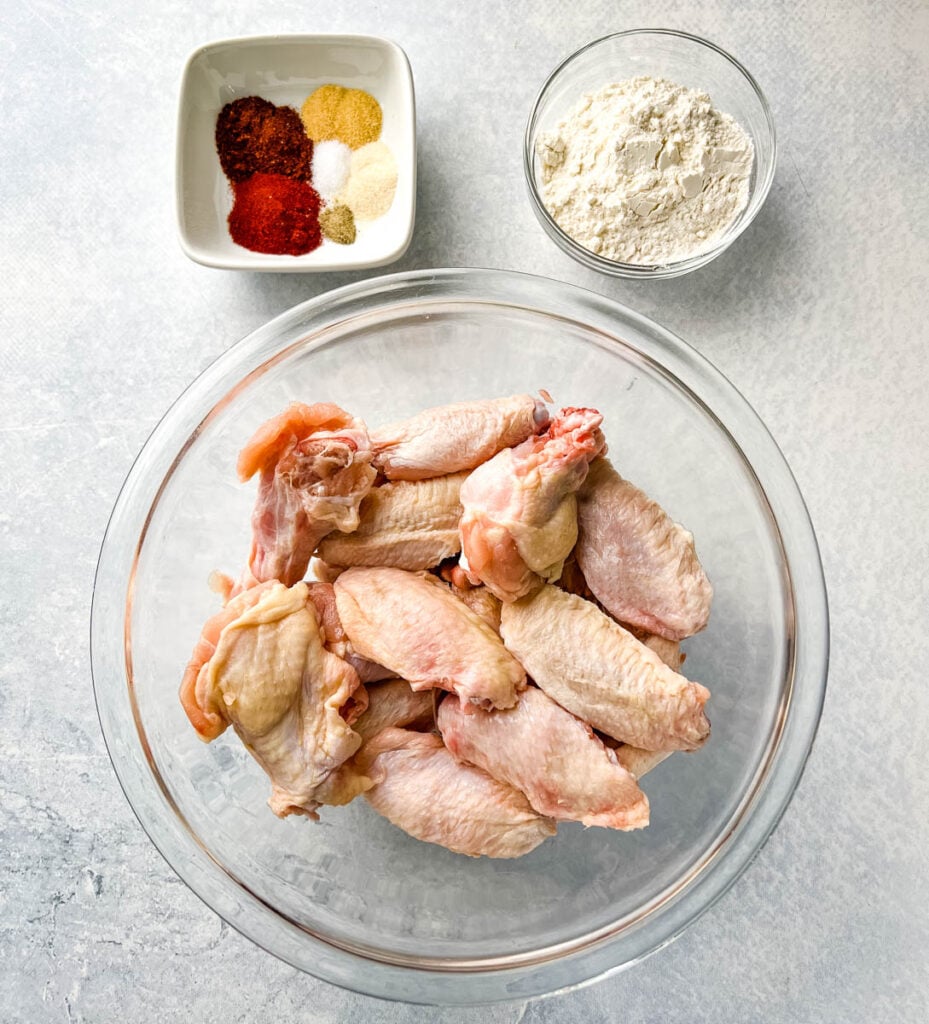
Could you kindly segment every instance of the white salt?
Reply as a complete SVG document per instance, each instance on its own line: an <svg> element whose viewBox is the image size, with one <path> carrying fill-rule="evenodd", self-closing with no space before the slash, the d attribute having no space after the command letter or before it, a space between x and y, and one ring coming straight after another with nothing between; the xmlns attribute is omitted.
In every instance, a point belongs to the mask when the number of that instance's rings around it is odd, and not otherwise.
<svg viewBox="0 0 929 1024"><path fill-rule="evenodd" d="M331 200L342 189L349 175L352 151L347 145L337 140L327 140L314 143L312 162L312 185L324 200Z"/></svg>

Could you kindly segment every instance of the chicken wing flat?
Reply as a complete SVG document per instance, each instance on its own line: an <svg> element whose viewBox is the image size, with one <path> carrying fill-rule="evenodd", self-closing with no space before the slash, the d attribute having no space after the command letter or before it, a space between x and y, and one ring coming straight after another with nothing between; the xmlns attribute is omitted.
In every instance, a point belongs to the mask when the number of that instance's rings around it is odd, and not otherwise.
<svg viewBox="0 0 929 1024"><path fill-rule="evenodd" d="M597 729L618 740L649 750L696 749L708 737L710 726L703 709L710 692L699 683L692 682L670 669L657 655L590 602L549 585L517 603L503 605L501 631L505 643L533 679L555 701Z"/></svg>
<svg viewBox="0 0 929 1024"><path fill-rule="evenodd" d="M697 557L692 534L674 522L660 506L632 484L622 478L605 457L594 462L578 494L578 537L575 555L589 588L606 609L617 619L671 640L680 640L703 629L708 621L713 589Z"/></svg>
<svg viewBox="0 0 929 1024"><path fill-rule="evenodd" d="M432 733L419 733L389 728L380 732L363 747L358 759L362 768L375 784L364 794L372 807L390 821L415 838L444 846L451 851L473 857L516 858L528 853L556 831L554 821L536 814L522 793L494 779L479 769L460 763L445 747L439 737Z"/></svg>
<svg viewBox="0 0 929 1024"><path fill-rule="evenodd" d="M359 523L358 506L374 482L376 471L371 464L373 458L365 425L337 406L325 402L310 406L294 402L283 413L262 425L241 452L238 462L238 476L243 482L260 472L259 490L252 518L253 541L248 566L255 581L276 579L289 586L301 580L317 544L332 530L351 532Z"/></svg>
<svg viewBox="0 0 929 1024"><path fill-rule="evenodd" d="M388 727L404 728L417 731L430 730L434 724L434 691L414 691L405 680L395 679L371 686L368 690L368 706L353 725L354 730L366 741Z"/></svg>
<svg viewBox="0 0 929 1024"><path fill-rule="evenodd" d="M508 710L464 714L457 697L446 697L439 706L437 721L446 745L455 756L486 771L489 775L523 792L535 810L556 820L577 820L586 825L628 830L646 827L649 820L648 800L628 771L594 734L592 729L557 704L541 690L531 686L522 693L516 706Z"/></svg>
<svg viewBox="0 0 929 1024"><path fill-rule="evenodd" d="M419 480L472 469L505 448L518 444L548 425L549 416L545 403L528 394L496 399L456 403L426 410L408 419L379 428L371 434L376 468L390 480Z"/></svg>
<svg viewBox="0 0 929 1024"><path fill-rule="evenodd" d="M589 462L607 448L599 427L603 417L592 409L564 409L541 435L531 437L517 447L504 450L474 470L461 488L461 500L464 511L461 522L462 550L461 564L473 583L483 582L501 601L513 601L561 575L564 562L577 540L577 509L575 493L587 474Z"/></svg>
<svg viewBox="0 0 929 1024"><path fill-rule="evenodd" d="M430 568L461 550L459 523L461 518L460 489L467 475L463 472L419 481L401 481L385 484L371 490L361 503L359 526L350 534L332 533L321 542L318 556L328 564L342 566L391 566L414 571Z"/></svg>
<svg viewBox="0 0 929 1024"><path fill-rule="evenodd" d="M670 756L674 751L651 751L625 744L605 735L601 737L607 746L614 750L619 761L638 780ZM652 634L630 630L644 645L656 653L666 665L674 671L679 672L685 657L681 649L680 643Z"/></svg>
<svg viewBox="0 0 929 1024"><path fill-rule="evenodd" d="M626 744L620 744L615 748L617 758L638 780L672 755L673 750L655 751L646 750ZM657 654L662 661L673 671L679 673L685 658L680 643L655 634L641 633L636 635L644 645Z"/></svg>
<svg viewBox="0 0 929 1024"><path fill-rule="evenodd" d="M247 749L267 773L273 785L269 805L280 818L295 813L314 817L318 805L347 803L371 784L349 761L362 742L341 713L360 689L355 670L324 648L322 629L305 583L288 588L276 581L241 593L205 626L181 685L181 702L199 735L209 742L231 724Z"/></svg>
<svg viewBox="0 0 929 1024"><path fill-rule="evenodd" d="M434 687L456 692L465 700L482 706L509 707L515 704L517 692L525 687L525 673L519 663L504 647L500 637L436 577L426 573L411 573L396 568L358 568L347 569L333 585L341 623L356 653L391 670L394 675L407 680L416 691Z"/></svg>

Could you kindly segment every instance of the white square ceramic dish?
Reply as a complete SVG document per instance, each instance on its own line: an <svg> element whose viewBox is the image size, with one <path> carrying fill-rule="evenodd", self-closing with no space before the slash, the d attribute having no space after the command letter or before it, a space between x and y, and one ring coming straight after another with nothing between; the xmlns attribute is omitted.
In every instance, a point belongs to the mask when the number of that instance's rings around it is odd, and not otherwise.
<svg viewBox="0 0 929 1024"><path fill-rule="evenodd" d="M379 37L355 35L279 35L231 39L209 43L192 52L185 66L180 92L176 170L177 214L182 249L194 261L217 268L258 271L313 272L378 267L396 260L407 250L413 231L416 188L415 106L411 68L404 52L397 44ZM256 95L275 103L299 107L315 88L330 82L366 90L378 100L384 113L381 140L391 148L398 167L397 191L391 208L382 218L360 225L356 242L345 246L326 240L315 251L301 256L269 255L252 252L233 243L226 224L233 200L230 185L220 166L214 136L217 117L224 104L243 96Z"/></svg>

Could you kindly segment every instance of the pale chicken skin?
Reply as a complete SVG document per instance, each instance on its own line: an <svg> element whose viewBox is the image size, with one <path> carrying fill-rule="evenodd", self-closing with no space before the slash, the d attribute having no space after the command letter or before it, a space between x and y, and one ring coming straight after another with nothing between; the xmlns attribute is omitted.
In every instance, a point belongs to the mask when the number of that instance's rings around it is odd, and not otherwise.
<svg viewBox="0 0 929 1024"><path fill-rule="evenodd" d="M692 534L672 520L662 508L639 489L621 477L605 457L594 462L578 494L578 539L574 555L593 594L616 619L672 640L681 640L703 629L707 624L714 591L697 557Z"/></svg>
<svg viewBox="0 0 929 1024"><path fill-rule="evenodd" d="M505 448L518 444L548 425L549 415L544 402L527 394L496 399L460 402L426 410L408 419L384 426L371 433L376 468L390 480L419 480L472 469Z"/></svg>
<svg viewBox="0 0 929 1024"><path fill-rule="evenodd" d="M671 757L674 751L644 751L638 746L631 746L627 743L617 743L616 747L617 757L621 765L639 779ZM684 662L684 654L678 641L668 639L650 633L634 634L649 649L654 651L673 672L679 672Z"/></svg>
<svg viewBox="0 0 929 1024"><path fill-rule="evenodd" d="M415 731L429 731L434 725L434 690L414 691L404 679L394 679L368 687L368 705L352 727L366 741L386 728L392 727L409 729Z"/></svg>
<svg viewBox="0 0 929 1024"><path fill-rule="evenodd" d="M480 617L499 635L501 601L483 585L476 586L471 583L463 569L456 563L445 562L439 569L439 576L448 584L450 591Z"/></svg>
<svg viewBox="0 0 929 1024"><path fill-rule="evenodd" d="M623 743L616 747L614 752L617 759L629 773L639 780L669 757L674 751L649 751Z"/></svg>
<svg viewBox="0 0 929 1024"><path fill-rule="evenodd" d="M453 594L443 582L431 574L409 572L392 568L351 568L339 576L334 585L340 621L356 653L391 670L394 675L407 680L416 691L435 687L457 693L465 700L480 706L509 707L516 703L517 693L526 687L526 675L521 665L504 647L500 638L485 622Z"/></svg>
<svg viewBox="0 0 929 1024"><path fill-rule="evenodd" d="M243 449L238 460L238 477L243 482L260 472L259 490L252 518L253 539L244 586L252 582L276 579L290 586L305 576L309 560L320 541L333 530L351 532L359 525L358 507L376 478L369 438L363 422L354 418L337 406L326 402L310 406L293 402L283 413L262 425Z"/></svg>
<svg viewBox="0 0 929 1024"><path fill-rule="evenodd" d="M515 708L500 711L465 713L456 697L446 697L439 706L437 722L446 745L455 756L486 771L495 778L523 792L535 810L556 820L576 820L586 825L633 831L649 824L649 802L635 780L587 724L574 717L538 688L530 686L521 696Z"/></svg>
<svg viewBox="0 0 929 1024"><path fill-rule="evenodd" d="M342 566L391 566L413 571L431 568L461 550L459 523L461 518L460 489L467 475L463 472L421 481L399 481L374 488L361 502L359 526L350 534L332 533L318 547L318 556L328 564Z"/></svg>
<svg viewBox="0 0 929 1024"><path fill-rule="evenodd" d="M331 583L315 581L307 583L309 598L314 603L323 632L326 649L342 658L355 670L363 684L391 679L394 675L389 669L363 658L355 652L342 626L339 618L334 589Z"/></svg>
<svg viewBox="0 0 929 1024"><path fill-rule="evenodd" d="M625 628L660 657L662 661L675 671L679 671L686 657L681 648L680 641L668 639L626 622L617 620ZM556 584L561 589L584 598L594 604L604 613L610 615L609 611L597 598L590 589L573 553L566 561L561 577Z"/></svg>
<svg viewBox="0 0 929 1024"><path fill-rule="evenodd" d="M279 817L300 813L316 819L319 805L347 803L370 785L369 780L349 761L362 743L344 716L348 708L356 715L364 706L364 692L353 669L324 647L323 631L305 583L288 588L276 581L242 593L206 624L181 685L181 701L199 735L209 742L231 724L247 749L264 769L273 785L269 805Z"/></svg>
<svg viewBox="0 0 929 1024"><path fill-rule="evenodd" d="M670 750L660 751L651 751L618 742L611 737L602 737L606 745L614 749L618 760L632 774L639 779L652 770L669 757L674 751ZM656 635L644 633L635 635L647 647L656 653L666 665L674 671L679 672L685 658L679 642L671 641Z"/></svg>
<svg viewBox="0 0 929 1024"><path fill-rule="evenodd" d="M553 821L534 812L522 793L494 779L479 769L460 763L446 748L436 734L389 728L383 730L365 744L358 759L361 767L374 784L364 795L375 810L413 837L471 857L516 858L528 853L557 831Z"/></svg>
<svg viewBox="0 0 929 1024"><path fill-rule="evenodd" d="M589 462L607 449L600 429L601 413L590 409L564 409L551 423L545 433L528 439L517 447L504 450L472 472L460 490L463 513L461 521L462 553L461 564L473 583L483 582L502 602L514 601L538 588L543 582L557 580L577 538L577 509L575 493L587 474Z"/></svg>
<svg viewBox="0 0 929 1024"><path fill-rule="evenodd" d="M208 742L220 736L230 724L219 696L207 684L206 666L210 663L225 627L236 620L246 611L255 605L274 585L274 581L269 581L244 591L228 599L223 608L206 621L186 667L179 693L180 700L189 720L201 738ZM221 577L231 589L233 581L226 577ZM228 591L223 584L218 589L228 597Z"/></svg>
<svg viewBox="0 0 929 1024"><path fill-rule="evenodd" d="M333 565L325 562L318 557L313 557L309 564L309 575L314 579L321 582L332 584L344 570L346 567Z"/></svg>
<svg viewBox="0 0 929 1024"><path fill-rule="evenodd" d="M558 703L600 731L620 741L649 750L697 749L708 736L710 727L704 708L710 692L698 682L691 682L668 667L659 656L588 601L549 585L517 603L503 605L501 631L505 644L539 686Z"/></svg>
<svg viewBox="0 0 929 1024"><path fill-rule="evenodd" d="M686 657L681 648L680 642L668 639L662 636L651 634L637 635L637 637L644 645L657 654L661 661L675 672L679 672ZM634 630L628 630L635 635Z"/></svg>
<svg viewBox="0 0 929 1024"><path fill-rule="evenodd" d="M484 621L495 633L499 634L501 617L501 601L487 588L483 586L460 588L452 584L450 588L452 593Z"/></svg>

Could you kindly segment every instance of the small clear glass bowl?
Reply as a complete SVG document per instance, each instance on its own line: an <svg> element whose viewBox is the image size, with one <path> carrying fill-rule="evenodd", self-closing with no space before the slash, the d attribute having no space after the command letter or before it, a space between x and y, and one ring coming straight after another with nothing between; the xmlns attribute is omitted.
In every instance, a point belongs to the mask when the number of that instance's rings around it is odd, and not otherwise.
<svg viewBox="0 0 929 1024"><path fill-rule="evenodd" d="M99 558L90 635L95 691L104 736L118 777L142 825L173 868L214 911L265 949L319 978L371 995L433 1004L462 1004L526 998L571 986L630 965L670 940L724 892L755 855L788 804L815 734L825 689L828 637L825 591L815 537L798 489L776 445L748 404L708 362L671 333L613 301L556 281L497 271L447 270L401 274L352 285L296 306L224 353L170 408L142 450L116 503ZM377 425L447 401L516 393L546 387L560 404L599 407L613 461L691 530L716 593L709 628L686 642L686 673L711 687L712 738L697 754L670 757L642 782L653 808L650 828L629 834L571 824L519 861L471 860L406 836L359 799L344 808L324 808L321 823L275 818L266 804L270 783L231 732L205 745L189 725L178 701L178 683L202 624L219 606L206 584L212 569L238 573L249 549L253 488L235 480L236 453L258 425L293 400L334 401Z"/></svg>
<svg viewBox="0 0 929 1024"><path fill-rule="evenodd" d="M711 42L683 32L664 29L637 29L616 33L591 42L564 60L550 75L536 98L527 126L524 143L524 171L534 211L546 233L564 252L591 269L613 276L631 278L668 278L682 275L709 263L727 249L755 218L769 193L776 165L776 134L771 110L757 82L736 59ZM740 215L709 248L692 256L661 265L633 264L607 259L580 245L557 224L543 202L539 189L540 162L535 148L539 134L555 127L575 107L583 95L598 90L607 84L642 75L665 78L682 85L707 91L717 109L732 116L752 138L756 155L749 185L749 201Z"/></svg>

